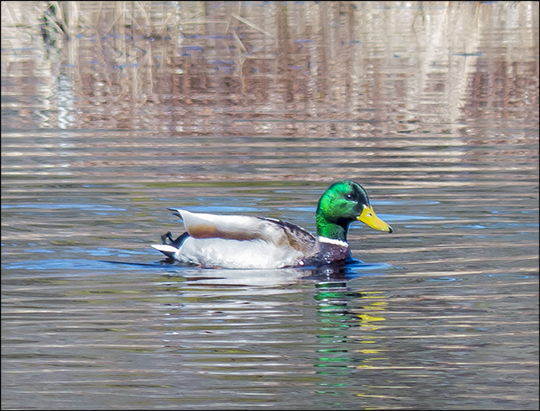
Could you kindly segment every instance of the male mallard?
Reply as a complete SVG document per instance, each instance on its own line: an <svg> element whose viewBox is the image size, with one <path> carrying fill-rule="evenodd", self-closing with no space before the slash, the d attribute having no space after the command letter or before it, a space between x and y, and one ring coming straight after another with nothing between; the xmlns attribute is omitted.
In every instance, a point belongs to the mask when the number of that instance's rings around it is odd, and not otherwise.
<svg viewBox="0 0 540 411"><path fill-rule="evenodd" d="M352 255L346 238L350 222L358 220L376 230L392 233L394 229L376 216L370 203L367 192L361 185L352 181L346 180L333 183L322 196L319 201L316 213L316 221L317 237L297 225L272 218L194 213L179 209L169 209L183 220L188 231L174 240L169 232L162 236L162 245L151 245L170 258L186 263L198 264L207 267L242 268L275 268L320 265L349 259Z"/></svg>

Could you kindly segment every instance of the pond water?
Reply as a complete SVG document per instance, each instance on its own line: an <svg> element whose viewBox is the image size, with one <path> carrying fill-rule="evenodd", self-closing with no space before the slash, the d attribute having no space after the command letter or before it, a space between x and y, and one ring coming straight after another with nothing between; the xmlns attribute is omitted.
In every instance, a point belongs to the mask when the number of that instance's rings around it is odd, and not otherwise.
<svg viewBox="0 0 540 411"><path fill-rule="evenodd" d="M360 409L373 408L456 409L538 409L538 2L61 2L63 9L47 8L47 2L2 2L2 409ZM357 264L314 269L245 270L207 269L170 264L152 247L167 230L180 235L184 225L166 209L175 206L197 212L272 216L315 231L314 211L320 195L334 180L352 179L366 187L377 214L394 228L394 234L378 233L358 223L352 225L348 239Z"/></svg>

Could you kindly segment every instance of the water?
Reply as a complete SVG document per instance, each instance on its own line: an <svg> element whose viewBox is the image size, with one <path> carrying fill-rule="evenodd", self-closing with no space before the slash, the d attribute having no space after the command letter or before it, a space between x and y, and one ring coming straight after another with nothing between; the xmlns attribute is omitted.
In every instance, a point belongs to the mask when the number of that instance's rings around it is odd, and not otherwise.
<svg viewBox="0 0 540 411"><path fill-rule="evenodd" d="M538 3L290 3L185 2L181 3L67 3L63 25L71 40L40 26L44 2L3 2L2 7L2 407L12 409L254 409L268 407L283 409L443 408L448 409L538 409ZM396 230L390 236L353 223L348 238L357 264L317 269L247 270L202 269L165 263L151 247L165 231L182 232L182 223L165 208L180 207L197 212L270 216L294 222L313 232L315 203L330 183L345 177L360 182L368 190L376 213Z"/></svg>

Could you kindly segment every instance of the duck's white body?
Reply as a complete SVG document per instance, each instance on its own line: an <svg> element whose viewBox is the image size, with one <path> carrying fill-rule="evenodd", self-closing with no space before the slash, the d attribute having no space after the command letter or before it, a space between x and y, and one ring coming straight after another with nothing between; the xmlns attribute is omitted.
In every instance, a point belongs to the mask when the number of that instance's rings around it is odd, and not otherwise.
<svg viewBox="0 0 540 411"><path fill-rule="evenodd" d="M348 243L314 236L304 229L293 224L274 219L246 216L231 216L189 212L185 210L174 209L174 214L181 217L189 235L178 243L164 244L151 246L169 257L181 262L210 267L239 268L276 268L302 266L310 263L316 257L324 257L330 252L332 257L334 261L337 254L340 259L347 259L350 255Z"/></svg>
<svg viewBox="0 0 540 411"><path fill-rule="evenodd" d="M154 245L153 247L167 255L171 256L180 262L194 264L209 267L240 268L279 268L289 266L297 266L303 260L303 255L300 251L279 248L263 240L245 240L238 244L233 240L217 238L199 239L188 237L184 241L179 249L169 245Z"/></svg>

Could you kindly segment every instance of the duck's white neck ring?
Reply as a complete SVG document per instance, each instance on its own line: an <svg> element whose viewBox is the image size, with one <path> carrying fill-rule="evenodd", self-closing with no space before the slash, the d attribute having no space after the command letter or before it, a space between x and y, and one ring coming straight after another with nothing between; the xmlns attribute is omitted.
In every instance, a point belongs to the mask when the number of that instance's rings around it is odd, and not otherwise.
<svg viewBox="0 0 540 411"><path fill-rule="evenodd" d="M332 239L327 237L319 236L318 239L319 242L328 243L345 247L348 247L348 243L347 242L335 239Z"/></svg>

